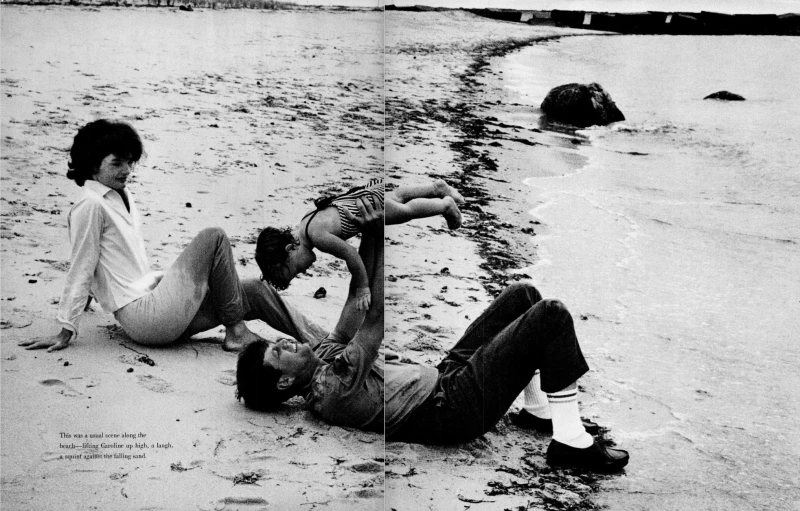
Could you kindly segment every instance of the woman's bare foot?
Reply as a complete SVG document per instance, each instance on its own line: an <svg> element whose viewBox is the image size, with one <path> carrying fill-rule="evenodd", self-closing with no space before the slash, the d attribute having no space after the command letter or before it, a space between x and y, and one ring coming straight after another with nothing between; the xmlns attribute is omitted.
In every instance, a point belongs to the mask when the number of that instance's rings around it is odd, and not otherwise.
<svg viewBox="0 0 800 511"><path fill-rule="evenodd" d="M248 329L244 321L241 321L233 325L226 327L226 333L222 348L225 351L230 351L234 352L239 351L248 343L262 338Z"/></svg>
<svg viewBox="0 0 800 511"><path fill-rule="evenodd" d="M447 184L444 180L438 179L433 182L434 191L438 196L443 198L446 197L450 197L454 200L456 204L461 204L465 201L462 195L456 190L452 187Z"/></svg>
<svg viewBox="0 0 800 511"><path fill-rule="evenodd" d="M458 229L461 225L462 221L462 216L454 198L450 196L443 197L443 200L446 208L443 215L447 221L448 227L452 230Z"/></svg>

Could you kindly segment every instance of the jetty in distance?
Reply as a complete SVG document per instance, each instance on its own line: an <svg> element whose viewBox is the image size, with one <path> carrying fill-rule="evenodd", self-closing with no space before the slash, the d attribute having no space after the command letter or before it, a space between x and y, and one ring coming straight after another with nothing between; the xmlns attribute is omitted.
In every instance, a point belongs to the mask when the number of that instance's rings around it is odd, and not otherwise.
<svg viewBox="0 0 800 511"><path fill-rule="evenodd" d="M632 13L619 13L559 10L543 11L531 11L487 8L485 9L462 9L480 16L503 21L542 25L558 26L632 34L716 35L800 35L800 13L770 14L728 14L704 11L698 12L673 12L651 11ZM393 5L386 5L386 10L429 11L451 10L453 9L419 6L398 7Z"/></svg>

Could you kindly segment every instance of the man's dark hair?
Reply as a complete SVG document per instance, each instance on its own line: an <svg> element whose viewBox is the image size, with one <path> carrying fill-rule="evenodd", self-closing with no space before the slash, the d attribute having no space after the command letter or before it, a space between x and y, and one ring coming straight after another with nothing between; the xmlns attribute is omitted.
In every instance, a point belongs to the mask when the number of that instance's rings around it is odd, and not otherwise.
<svg viewBox="0 0 800 511"><path fill-rule="evenodd" d="M70 152L69 170L67 174L67 178L74 180L78 186L83 186L85 181L93 177L104 158L111 154L127 159L133 162L138 162L144 153L142 141L134 128L129 124L121 121L101 119L89 123L82 127L75 136Z"/></svg>
<svg viewBox="0 0 800 511"><path fill-rule="evenodd" d="M266 227L259 235L256 247L255 259L262 273L262 279L266 281L278 290L282 290L288 288L289 282L276 270L282 265L286 263L288 256L286 246L297 242L296 241L290 227L282 228Z"/></svg>
<svg viewBox="0 0 800 511"><path fill-rule="evenodd" d="M276 386L281 375L279 371L263 362L265 353L269 346L266 340L261 339L251 342L244 346L238 357L237 366L237 399L244 400L245 405L249 408L260 410L273 409L296 394L292 389L280 390Z"/></svg>

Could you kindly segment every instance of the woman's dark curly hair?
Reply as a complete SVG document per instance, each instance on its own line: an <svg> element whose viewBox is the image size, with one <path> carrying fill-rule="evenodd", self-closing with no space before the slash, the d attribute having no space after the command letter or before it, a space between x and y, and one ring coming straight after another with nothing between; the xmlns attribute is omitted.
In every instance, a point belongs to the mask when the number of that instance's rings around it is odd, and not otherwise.
<svg viewBox="0 0 800 511"><path fill-rule="evenodd" d="M290 227L282 228L266 227L259 235L256 247L255 259L262 273L262 279L266 281L278 290L282 290L288 287L289 283L277 270L287 261L288 253L286 246L297 242Z"/></svg>
<svg viewBox="0 0 800 511"><path fill-rule="evenodd" d="M66 177L75 181L78 186L83 186L85 182L93 177L104 158L111 154L127 159L133 162L138 162L144 153L143 144L136 130L128 123L115 120L101 119L89 123L82 127L75 136L70 152L69 170Z"/></svg>
<svg viewBox="0 0 800 511"><path fill-rule="evenodd" d="M264 355L269 346L266 340L261 339L246 344L238 356L237 367L237 399L242 400L248 408L259 410L265 410L274 409L297 393L290 388L283 390L277 389L277 383L281 375L280 371L269 365L264 365Z"/></svg>

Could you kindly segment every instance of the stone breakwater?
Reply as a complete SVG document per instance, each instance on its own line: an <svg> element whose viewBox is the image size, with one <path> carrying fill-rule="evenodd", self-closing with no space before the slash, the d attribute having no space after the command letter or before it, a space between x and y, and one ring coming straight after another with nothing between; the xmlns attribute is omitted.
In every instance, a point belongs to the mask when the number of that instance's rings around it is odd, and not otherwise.
<svg viewBox="0 0 800 511"><path fill-rule="evenodd" d="M465 9L479 16L501 21L525 23L533 25L545 25L607 31L629 34L719 35L800 35L800 13L770 14L729 14L704 11L698 12L683 12L651 11L636 13L621 13L559 10L543 11L529 11L505 9ZM386 6L387 10L432 11L443 10L418 6L408 7Z"/></svg>

